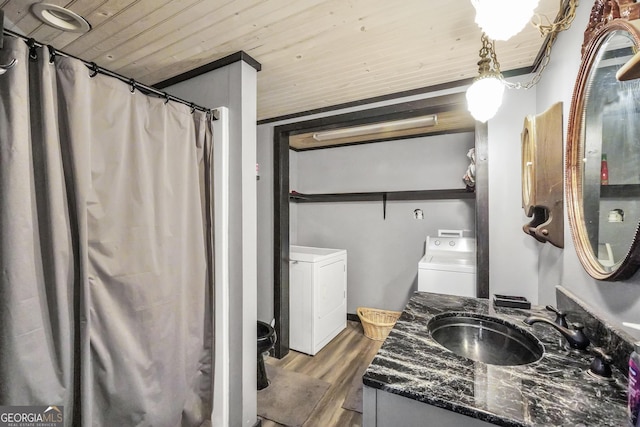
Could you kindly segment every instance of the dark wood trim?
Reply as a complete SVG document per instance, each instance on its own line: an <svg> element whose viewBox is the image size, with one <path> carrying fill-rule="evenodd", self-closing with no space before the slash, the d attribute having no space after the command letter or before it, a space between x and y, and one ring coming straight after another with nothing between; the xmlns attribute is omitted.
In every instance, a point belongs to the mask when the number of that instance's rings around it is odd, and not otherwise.
<svg viewBox="0 0 640 427"><path fill-rule="evenodd" d="M436 189L434 190L400 191L366 192L356 193L335 193L313 194L294 193L290 195L290 201L300 203L357 201L382 201L385 194L388 201L399 200L433 200L456 199L470 199L475 197L475 192L464 189Z"/></svg>
<svg viewBox="0 0 640 427"><path fill-rule="evenodd" d="M600 198L618 198L622 199L627 198L636 198L640 196L640 184L625 184L621 185L604 185L600 186Z"/></svg>
<svg viewBox="0 0 640 427"><path fill-rule="evenodd" d="M477 256L477 295L481 298L489 298L489 193L488 170L488 127L486 123L477 122L475 136L476 164L476 234Z"/></svg>
<svg viewBox="0 0 640 427"><path fill-rule="evenodd" d="M290 193L289 200L296 203L333 202L350 202L373 201L382 201L383 215L383 219L386 219L387 201L415 200L436 200L459 199L471 199L475 198L475 193L466 189L438 189L436 190L402 191L349 193L306 194L295 192Z"/></svg>
<svg viewBox="0 0 640 427"><path fill-rule="evenodd" d="M390 120L389 117L400 119L413 117L458 109L466 107L465 92L401 103L392 105L282 125L274 127L274 284L274 316L276 320L275 328L278 338L274 351L275 358L283 358L289 351L289 208L289 136L296 133L303 133ZM486 159L488 134L486 124L476 126L476 147L480 143L480 149L476 148L477 152L483 153L484 163L480 167L481 178L476 185L476 198L481 197L480 203L481 207L477 212L476 225L478 240L478 263L479 267L478 282L478 295L488 299L488 187L488 183ZM479 186L486 186L479 193Z"/></svg>
<svg viewBox="0 0 640 427"><path fill-rule="evenodd" d="M404 119L464 108L466 109L466 103L465 92L413 101L408 101L386 106L352 112L287 124L275 127L278 131L293 134L299 134L341 128L347 126L355 126Z"/></svg>
<svg viewBox="0 0 640 427"><path fill-rule="evenodd" d="M464 86L469 85L473 82L473 78L459 80L430 86L383 95L334 105L285 115L277 116L272 118L262 119L257 122L258 125L272 123L322 113L369 104L391 100L395 100L406 97L428 93ZM534 67L524 67L506 71L502 73L504 77L512 77L529 74L534 71Z"/></svg>
<svg viewBox="0 0 640 427"><path fill-rule="evenodd" d="M239 61L243 61L258 71L261 71L261 64L245 52L243 50L230 55L178 75L162 81L155 84L151 87L158 89L163 89L169 86L185 81L203 74L226 66Z"/></svg>
<svg viewBox="0 0 640 427"><path fill-rule="evenodd" d="M275 324L274 328L276 332L277 339L274 349L274 357L283 358L289 351L289 256L289 187L289 133L280 131L276 128L274 132L274 310Z"/></svg>
<svg viewBox="0 0 640 427"><path fill-rule="evenodd" d="M410 90L353 101L315 109L259 120L257 125L272 123L322 113L348 108L374 103L386 101L416 95L443 90L471 84L473 79L462 80Z"/></svg>

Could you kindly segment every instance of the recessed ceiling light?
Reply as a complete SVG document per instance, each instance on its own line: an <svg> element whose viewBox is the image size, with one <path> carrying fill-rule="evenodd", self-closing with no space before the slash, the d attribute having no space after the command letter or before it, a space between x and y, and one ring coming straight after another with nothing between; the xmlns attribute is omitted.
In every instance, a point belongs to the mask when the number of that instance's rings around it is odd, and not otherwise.
<svg viewBox="0 0 640 427"><path fill-rule="evenodd" d="M31 10L34 15L44 23L53 27L64 31L81 33L88 32L91 28L91 27L87 20L72 11L56 5L45 3L36 3L32 5Z"/></svg>

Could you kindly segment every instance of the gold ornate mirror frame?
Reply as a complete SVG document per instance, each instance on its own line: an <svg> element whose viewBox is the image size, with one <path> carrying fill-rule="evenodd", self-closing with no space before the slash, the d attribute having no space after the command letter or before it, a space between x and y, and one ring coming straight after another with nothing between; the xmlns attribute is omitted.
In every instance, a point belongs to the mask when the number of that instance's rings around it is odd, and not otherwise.
<svg viewBox="0 0 640 427"><path fill-rule="evenodd" d="M567 138L565 171L566 175L566 194L569 223L578 257L588 274L597 280L614 281L628 279L640 268L640 234L637 226L631 245L624 258L612 265L605 265L598 257L599 241L595 242L598 246L594 249L589 237L586 225L587 221L584 206L584 173L586 157L585 149L586 139L585 123L586 119L585 111L591 76L601 47L613 31L623 31L628 33L637 49L640 45L640 20L629 21L620 15L620 8L628 2L606 1L597 0L593 8L590 21L586 31L582 59L574 89L570 112ZM637 18L638 10L636 6L631 16L628 12L626 16Z"/></svg>

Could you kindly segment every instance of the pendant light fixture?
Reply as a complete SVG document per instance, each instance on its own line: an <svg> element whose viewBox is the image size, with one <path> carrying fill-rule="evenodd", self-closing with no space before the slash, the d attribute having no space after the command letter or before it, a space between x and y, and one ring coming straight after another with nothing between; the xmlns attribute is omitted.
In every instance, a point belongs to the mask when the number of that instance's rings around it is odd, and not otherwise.
<svg viewBox="0 0 640 427"><path fill-rule="evenodd" d="M565 5L561 0L561 10L556 20L550 24L543 26L542 22L551 22L546 18L538 17L537 22L530 23L539 30L542 37L547 37L544 46L544 54L533 78L528 83L510 83L504 80L496 54L494 40L506 40L509 33L515 34L523 28L514 31L512 22L521 19L519 13L512 12L513 8L520 10L525 2L532 8L525 20L531 20L533 11L537 6L539 0L470 0L477 12L476 21L483 31L481 38L482 46L479 52L480 59L478 65L479 74L468 89L466 94L468 109L474 118L479 121L485 122L494 116L501 105L505 87L511 89L528 89L534 86L539 80L550 59L551 49L557 37L558 33L569 28L575 16L578 0L568 0ZM510 11L507 19L502 18L503 11ZM492 28L493 23L501 25L501 29ZM488 14L494 19L489 24Z"/></svg>
<svg viewBox="0 0 640 427"><path fill-rule="evenodd" d="M534 10L538 7L539 0L470 0L476 11L475 21L485 34L490 38L494 40L507 40L521 31L531 20L534 14Z"/></svg>
<svg viewBox="0 0 640 427"><path fill-rule="evenodd" d="M479 53L480 59L478 62L479 74L466 92L466 97L468 105L468 109L473 117L477 120L484 123L495 115L501 104L505 87L503 83L503 77L499 68L499 64L495 55L494 42L490 40L484 32L481 37L482 45Z"/></svg>

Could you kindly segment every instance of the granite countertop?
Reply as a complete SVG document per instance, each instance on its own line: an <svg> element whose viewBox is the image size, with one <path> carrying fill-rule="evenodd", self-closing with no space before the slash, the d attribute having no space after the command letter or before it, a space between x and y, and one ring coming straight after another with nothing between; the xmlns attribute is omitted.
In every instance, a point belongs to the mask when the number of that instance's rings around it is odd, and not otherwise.
<svg viewBox="0 0 640 427"><path fill-rule="evenodd" d="M526 317L534 314L554 320L554 315L540 306L530 309L494 308L490 300L417 292L411 298L398 321L365 373L363 379L365 385L449 410L501 426L626 426L627 385L625 375L613 367L613 381L599 380L585 373L594 358L586 351L564 349L564 337L551 327L540 323L528 326L521 321ZM533 333L543 344L545 352L540 361L520 366L497 366L473 361L450 352L432 339L427 329L428 320L438 314L451 311L475 313L498 317Z"/></svg>

